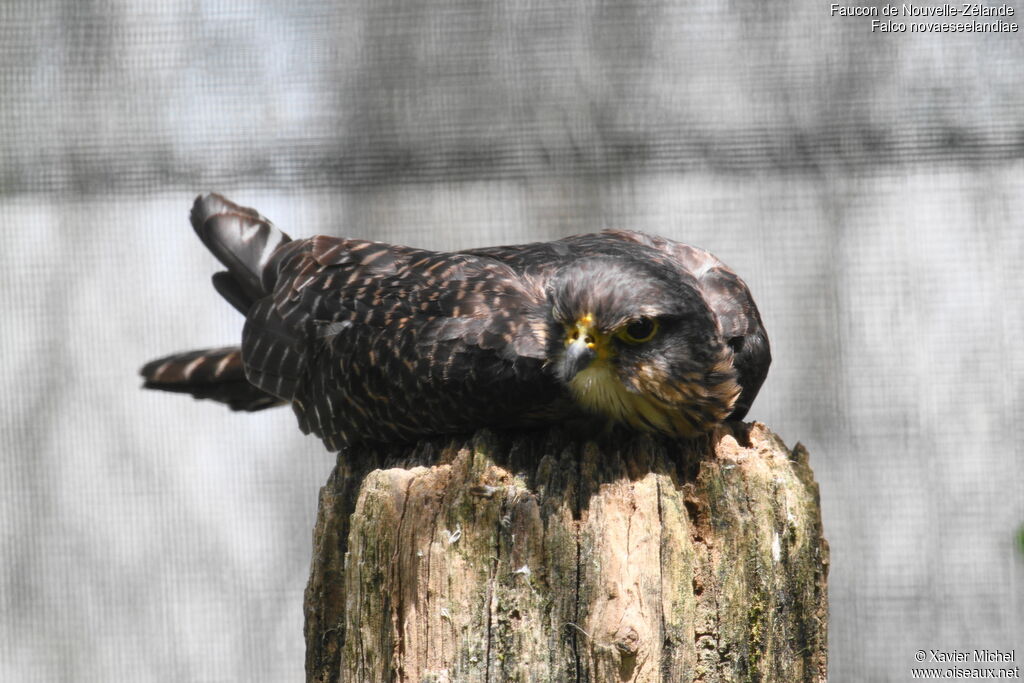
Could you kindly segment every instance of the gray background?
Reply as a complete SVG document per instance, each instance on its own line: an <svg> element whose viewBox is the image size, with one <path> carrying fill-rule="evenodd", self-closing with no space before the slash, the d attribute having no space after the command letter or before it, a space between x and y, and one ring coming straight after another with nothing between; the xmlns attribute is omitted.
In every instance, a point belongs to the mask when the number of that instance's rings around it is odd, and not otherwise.
<svg viewBox="0 0 1024 683"><path fill-rule="evenodd" d="M302 680L302 602L318 490L333 458L297 430L289 410L237 416L217 406L138 390L137 367L158 354L237 340L242 321L207 284L215 264L187 228L187 209L198 191L218 190L259 209L296 237L319 233L367 237L443 249L550 238L609 227L647 230L709 248L742 274L755 294L772 339L776 362L751 416L811 450L832 550L830 643L832 681L906 681L918 649L1016 648L1024 659L1024 559L1014 540L1024 518L1024 461L1016 429L1024 383L1024 274L1024 50L1021 33L973 35L871 34L870 20L830 17L827 2L591 2L366 0L347 3L213 1L142 3L73 0L0 3L0 370L0 679L7 681Z"/></svg>

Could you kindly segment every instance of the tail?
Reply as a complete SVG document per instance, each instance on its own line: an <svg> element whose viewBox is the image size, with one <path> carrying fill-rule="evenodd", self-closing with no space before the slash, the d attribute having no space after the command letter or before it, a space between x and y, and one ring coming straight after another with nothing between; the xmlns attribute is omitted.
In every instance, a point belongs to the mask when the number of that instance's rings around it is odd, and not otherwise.
<svg viewBox="0 0 1024 683"><path fill-rule="evenodd" d="M197 399L211 399L229 405L232 410L255 411L283 404L282 400L255 387L246 378L240 350L237 346L215 349L194 351L163 357L147 363L139 372L145 379L144 388L190 394Z"/></svg>
<svg viewBox="0 0 1024 683"><path fill-rule="evenodd" d="M292 239L253 209L237 205L217 193L198 196L190 214L191 224L202 242L228 270L213 275L213 284L218 293L245 316L254 304L268 293L262 277L264 268L278 247ZM227 404L234 410L255 411L282 404L282 400L252 385L247 379L240 349L236 346L214 349L193 351L159 358L146 364L140 372L145 379L144 388L191 394L194 398L211 399Z"/></svg>
<svg viewBox="0 0 1024 683"><path fill-rule="evenodd" d="M202 242L228 270L216 273L213 277L213 284L217 292L245 316L253 303L267 293L262 277L264 267L278 247L291 241L290 237L253 209L236 205L217 193L198 196L190 214L192 226Z"/></svg>

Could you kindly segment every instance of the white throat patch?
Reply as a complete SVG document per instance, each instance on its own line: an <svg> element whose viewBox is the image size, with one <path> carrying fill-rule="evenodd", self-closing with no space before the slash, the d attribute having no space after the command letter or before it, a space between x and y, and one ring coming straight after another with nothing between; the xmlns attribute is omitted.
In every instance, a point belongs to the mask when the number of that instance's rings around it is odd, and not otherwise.
<svg viewBox="0 0 1024 683"><path fill-rule="evenodd" d="M670 409L643 395L631 392L624 386L608 363L599 360L592 363L573 377L569 384L570 389L577 402L588 411L605 416L612 420L626 424L634 428L647 431L656 430L671 433L680 431L679 420L672 420Z"/></svg>

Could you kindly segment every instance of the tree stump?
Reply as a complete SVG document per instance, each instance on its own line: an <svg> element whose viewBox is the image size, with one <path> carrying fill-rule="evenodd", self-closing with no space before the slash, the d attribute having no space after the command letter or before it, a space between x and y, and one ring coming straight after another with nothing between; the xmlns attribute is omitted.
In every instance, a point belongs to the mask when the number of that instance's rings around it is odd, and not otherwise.
<svg viewBox="0 0 1024 683"><path fill-rule="evenodd" d="M679 443L637 434L582 442L558 430L502 436L483 431L470 438L428 441L411 448L356 449L339 454L337 466L321 493L311 573L305 599L308 680L321 682L530 681L751 681L788 683L827 680L827 591L828 547L822 533L817 487L801 444L791 451L761 423L723 425L709 439Z"/></svg>

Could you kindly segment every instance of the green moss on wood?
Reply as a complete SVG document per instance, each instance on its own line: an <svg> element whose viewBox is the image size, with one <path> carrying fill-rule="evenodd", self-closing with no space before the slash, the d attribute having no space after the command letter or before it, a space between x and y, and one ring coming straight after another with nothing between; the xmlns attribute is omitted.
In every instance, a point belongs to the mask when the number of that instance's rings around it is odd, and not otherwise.
<svg viewBox="0 0 1024 683"><path fill-rule="evenodd" d="M721 431L711 442L667 443L644 436L578 444L558 431L512 436L482 432L471 439L429 442L412 449L345 453L323 493L306 608L309 680L389 681L396 680L621 681L825 681L828 549L822 537L817 489L802 445L790 452L761 424L737 432Z"/></svg>

